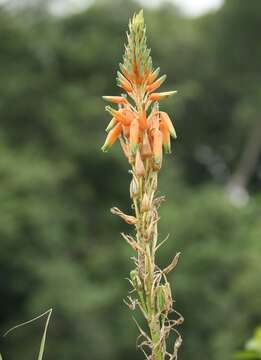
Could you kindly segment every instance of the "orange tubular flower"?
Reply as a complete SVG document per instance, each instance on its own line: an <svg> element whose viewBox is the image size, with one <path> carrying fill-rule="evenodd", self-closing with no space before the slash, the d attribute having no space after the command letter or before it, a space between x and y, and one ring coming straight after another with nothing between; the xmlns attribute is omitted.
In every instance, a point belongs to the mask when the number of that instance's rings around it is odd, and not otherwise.
<svg viewBox="0 0 261 360"><path fill-rule="evenodd" d="M123 124L121 125L129 126L131 121L130 115L126 114L125 109L121 109L117 110L114 109L109 106L107 106L106 109L109 113L111 113L115 119Z"/></svg>
<svg viewBox="0 0 261 360"><path fill-rule="evenodd" d="M158 129L159 129L159 118L158 111L155 109L153 109L150 119L151 119L150 122L150 135L153 136L155 130Z"/></svg>
<svg viewBox="0 0 261 360"><path fill-rule="evenodd" d="M107 132L113 128L116 124L117 123L117 119L114 117L113 117L108 125L106 129L106 133Z"/></svg>
<svg viewBox="0 0 261 360"><path fill-rule="evenodd" d="M110 102L117 104L123 104L127 103L127 101L125 97L119 96L103 96L102 98L107 101Z"/></svg>
<svg viewBox="0 0 261 360"><path fill-rule="evenodd" d="M110 148L117 139L121 133L122 129L122 127L120 123L118 123L108 134L105 142L103 146L102 145L102 150L105 152Z"/></svg>
<svg viewBox="0 0 261 360"><path fill-rule="evenodd" d="M124 137L128 140L129 140L130 134L130 126L121 126L123 127L123 131Z"/></svg>
<svg viewBox="0 0 261 360"><path fill-rule="evenodd" d="M130 124L132 120L135 116L135 113L129 108L124 108L119 111L123 114L124 118L125 116L125 121L126 125L130 125Z"/></svg>
<svg viewBox="0 0 261 360"><path fill-rule="evenodd" d="M121 85L121 86L126 92L131 93L133 89L132 88L131 84L126 80L127 81L124 81Z"/></svg>
<svg viewBox="0 0 261 360"><path fill-rule="evenodd" d="M120 69L123 75L130 81L134 80L133 79L132 75L130 74L124 65L120 63L120 65L119 63Z"/></svg>
<svg viewBox="0 0 261 360"><path fill-rule="evenodd" d="M166 79L166 75L161 76L158 80L157 80L151 84L147 86L147 91L150 92L155 90L160 87L165 80Z"/></svg>
<svg viewBox="0 0 261 360"><path fill-rule="evenodd" d="M147 83L150 84L154 82L158 76L160 71L160 70L159 66L154 72L150 72L148 76Z"/></svg>
<svg viewBox="0 0 261 360"><path fill-rule="evenodd" d="M166 153L171 153L171 149L170 134L169 130L166 124L167 123L165 123L161 121L160 124L160 130L162 134L163 146Z"/></svg>
<svg viewBox="0 0 261 360"><path fill-rule="evenodd" d="M176 132L171 120L169 117L169 116L166 112L162 112L161 110L160 115L160 117L161 121L165 124L167 129L168 129L170 133L173 138L177 138Z"/></svg>
<svg viewBox="0 0 261 360"><path fill-rule="evenodd" d="M130 150L131 154L135 154L138 148L139 144L138 145L139 135L139 123L137 118L136 118L131 122L130 129L130 141L129 139Z"/></svg>
<svg viewBox="0 0 261 360"><path fill-rule="evenodd" d="M155 129L153 136L153 154L154 162L153 167L154 165L154 170L156 171L160 170L162 162L162 152L163 138L161 130Z"/></svg>
<svg viewBox="0 0 261 360"><path fill-rule="evenodd" d="M140 124L140 128L143 130L147 129L148 125L146 114L146 112L145 111L141 111L140 117L139 120Z"/></svg>
<svg viewBox="0 0 261 360"><path fill-rule="evenodd" d="M167 91L169 92L153 93L149 95L149 100L154 101L159 101L164 99L168 97L177 93L177 91Z"/></svg>

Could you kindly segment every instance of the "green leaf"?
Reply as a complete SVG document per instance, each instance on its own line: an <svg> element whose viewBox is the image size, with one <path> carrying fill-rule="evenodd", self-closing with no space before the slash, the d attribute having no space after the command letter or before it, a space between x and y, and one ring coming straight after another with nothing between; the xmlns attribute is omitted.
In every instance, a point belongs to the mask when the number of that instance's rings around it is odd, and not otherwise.
<svg viewBox="0 0 261 360"><path fill-rule="evenodd" d="M40 315L30 320L23 323L17 325L8 330L4 335L5 336L6 336L11 332L16 329L22 327L31 323L47 315L47 317L45 325L43 334L40 345L40 348L37 360L42 360L43 358L47 333L47 331L50 319L52 313L52 309L50 309ZM1 356L1 353L0 356L0 360L3 360Z"/></svg>

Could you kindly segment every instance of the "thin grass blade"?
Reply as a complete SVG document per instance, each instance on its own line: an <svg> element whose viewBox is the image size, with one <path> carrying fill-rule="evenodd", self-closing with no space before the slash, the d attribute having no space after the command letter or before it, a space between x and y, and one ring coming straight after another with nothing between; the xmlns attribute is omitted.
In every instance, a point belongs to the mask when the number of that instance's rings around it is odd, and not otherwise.
<svg viewBox="0 0 261 360"><path fill-rule="evenodd" d="M19 328L27 325L34 322L39 319L47 315L47 317L44 329L43 335L41 339L40 348L37 360L42 360L43 358L44 351L47 333L49 323L52 312L52 309L50 309L40 315L23 323L17 325L8 330L3 336L5 337L6 336L13 331ZM0 356L0 360L3 360L1 356L1 353Z"/></svg>

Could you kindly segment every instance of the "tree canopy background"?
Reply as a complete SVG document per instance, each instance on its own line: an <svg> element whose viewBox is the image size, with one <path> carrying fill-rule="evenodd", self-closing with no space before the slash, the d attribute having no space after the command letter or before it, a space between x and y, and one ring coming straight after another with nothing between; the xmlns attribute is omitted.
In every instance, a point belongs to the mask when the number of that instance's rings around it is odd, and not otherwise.
<svg viewBox="0 0 261 360"><path fill-rule="evenodd" d="M64 17L56 17L48 12L48 1L13 2L13 7L0 7L0 200L0 283L1 287L0 308L1 332L52 307L54 311L47 339L46 359L138 360L143 356L135 350L136 327L121 298L128 293L127 277L131 267L131 252L119 235L119 231L128 231L127 227L109 213L109 208L114 205L129 211L128 188L129 180L128 167L116 145L108 154L101 153L100 148L104 140L104 129L108 119L101 96L121 93L115 82L117 67L122 55L128 20L141 6L129 0L96 1L84 12ZM255 326L261 323L261 226L260 169L261 53L260 35L261 23L261 1L227 0L220 10L195 19L185 17L173 6L167 3L156 9L145 9L145 17L154 64L168 75L166 90L178 89L178 96L165 102L166 110L172 115L179 138L173 145L173 153L165 161L160 180L161 193L168 197L161 210L160 234L162 239L170 232L170 238L162 249L159 262L167 264L175 252L182 251L181 261L171 277L176 309L186 317L181 330L184 337L180 358L184 360L229 360L251 335ZM41 322L18 330L0 341L0 350L5 360L28 360L36 358L43 326Z"/></svg>

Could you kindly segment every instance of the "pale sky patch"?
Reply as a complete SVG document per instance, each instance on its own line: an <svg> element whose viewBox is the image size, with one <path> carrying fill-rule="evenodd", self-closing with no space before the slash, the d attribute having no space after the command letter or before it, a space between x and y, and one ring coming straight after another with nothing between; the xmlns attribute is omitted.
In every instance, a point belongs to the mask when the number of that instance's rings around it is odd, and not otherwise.
<svg viewBox="0 0 261 360"><path fill-rule="evenodd" d="M215 10L222 6L224 0L169 0L167 1L172 2L178 6L186 15L191 16L199 16L209 11ZM72 13L79 12L87 8L94 0L53 0L51 7L51 12L57 15L62 15ZM158 6L164 2L164 0L138 0L141 4L145 6L154 7ZM8 4L11 0L0 0L0 4Z"/></svg>
<svg viewBox="0 0 261 360"><path fill-rule="evenodd" d="M222 6L224 0L169 0L169 2L171 2L175 4L186 14L190 16L198 16L203 14L209 11L212 11L217 9ZM139 2L147 6L157 6L163 3L165 1L163 0L139 0Z"/></svg>

